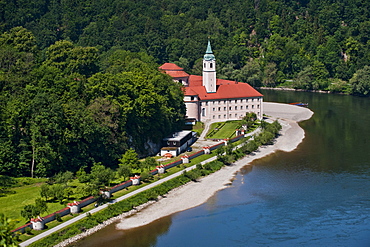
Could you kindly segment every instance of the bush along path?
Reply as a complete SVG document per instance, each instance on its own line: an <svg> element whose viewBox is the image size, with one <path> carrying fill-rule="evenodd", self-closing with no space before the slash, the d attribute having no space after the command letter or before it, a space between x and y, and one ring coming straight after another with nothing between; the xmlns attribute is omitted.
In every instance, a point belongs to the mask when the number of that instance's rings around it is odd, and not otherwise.
<svg viewBox="0 0 370 247"><path fill-rule="evenodd" d="M21 243L20 246L53 246L57 243L74 236L103 223L113 217L118 216L150 201L157 200L158 197L166 194L171 190L192 181L196 181L200 177L208 175L220 169L225 165L228 165L246 155L251 153L256 150L262 145L271 144L281 128L279 123L276 121L271 124L265 123L261 132L254 135L252 139L245 138L241 140L242 143L235 147L231 144L220 146L216 151L217 155L200 163L187 168L184 170L171 175L121 197L111 201L110 203L102 205L86 213L80 215L75 218Z"/></svg>

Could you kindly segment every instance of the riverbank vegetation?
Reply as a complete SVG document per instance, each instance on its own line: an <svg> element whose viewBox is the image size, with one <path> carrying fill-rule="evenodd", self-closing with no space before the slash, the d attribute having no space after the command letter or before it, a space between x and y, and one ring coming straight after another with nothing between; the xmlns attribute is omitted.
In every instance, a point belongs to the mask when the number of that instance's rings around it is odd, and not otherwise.
<svg viewBox="0 0 370 247"><path fill-rule="evenodd" d="M195 169L185 172L180 176L163 183L151 189L147 190L125 200L109 205L108 208L89 216L69 226L58 232L52 234L30 245L31 246L52 246L62 241L85 231L113 217L117 216L151 200L157 200L159 196L164 195L173 189L192 181L197 181L200 177L208 175L222 168L223 166L231 164L237 160L255 151L262 145L267 145L272 144L274 139L278 136L281 126L277 121L270 124L265 122L262 125L262 131L258 134L254 136L253 141L246 138L242 141L243 145L239 148L235 149L233 145L230 144L221 148L217 149L217 153L218 159L209 163L203 165L197 164Z"/></svg>

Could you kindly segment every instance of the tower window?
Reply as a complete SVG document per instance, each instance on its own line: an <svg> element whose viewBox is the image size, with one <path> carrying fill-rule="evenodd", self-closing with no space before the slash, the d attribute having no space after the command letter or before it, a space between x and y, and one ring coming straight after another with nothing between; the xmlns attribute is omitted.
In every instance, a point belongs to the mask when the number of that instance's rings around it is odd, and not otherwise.
<svg viewBox="0 0 370 247"><path fill-rule="evenodd" d="M210 62L210 68L214 67L213 66L212 62L211 64Z"/></svg>
<svg viewBox="0 0 370 247"><path fill-rule="evenodd" d="M204 68L206 68L206 63L204 63Z"/></svg>

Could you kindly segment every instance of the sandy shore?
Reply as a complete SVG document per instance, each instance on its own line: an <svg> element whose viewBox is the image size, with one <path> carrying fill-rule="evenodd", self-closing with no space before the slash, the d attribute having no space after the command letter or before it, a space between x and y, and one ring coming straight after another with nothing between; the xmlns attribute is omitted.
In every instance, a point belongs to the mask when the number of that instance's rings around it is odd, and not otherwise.
<svg viewBox="0 0 370 247"><path fill-rule="evenodd" d="M225 167L218 171L208 176L203 178L197 183L193 182L189 183L184 186L173 190L164 198L129 217L123 219L115 226L119 229L129 229L145 225L165 216L191 208L195 207L205 202L218 191L226 187L234 176L243 166L248 165L254 160L264 157L278 150L289 152L295 149L301 143L304 138L305 133L297 122L309 119L314 114L309 109L291 105L265 102L263 106L264 108L264 113L274 119L278 119L282 125L281 135L276 141L274 145L262 147L253 155L245 157L231 166Z"/></svg>

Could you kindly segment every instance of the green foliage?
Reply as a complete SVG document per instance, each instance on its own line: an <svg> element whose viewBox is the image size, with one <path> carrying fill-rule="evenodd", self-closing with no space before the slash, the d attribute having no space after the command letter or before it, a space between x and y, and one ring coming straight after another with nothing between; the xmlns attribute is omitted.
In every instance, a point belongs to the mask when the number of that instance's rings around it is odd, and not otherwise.
<svg viewBox="0 0 370 247"><path fill-rule="evenodd" d="M90 175L90 179L89 183L93 185L95 186L93 187L99 188L105 186L109 186L110 182L113 178L113 171L109 168L107 168L100 164L96 163L92 168Z"/></svg>
<svg viewBox="0 0 370 247"><path fill-rule="evenodd" d="M180 86L172 82L170 78L157 70L158 65L153 62L154 58L143 52L137 53L124 51L116 47L99 58L98 48L77 46L70 41L61 40L50 46L42 54L33 42L31 32L23 28L17 28L0 35L0 168L1 174L15 176L49 176L64 171L76 172L82 167L88 171L94 163L100 162L111 167L117 167L119 156L132 146L140 155L149 154L144 143L151 142L158 142L165 136L182 126L185 109L183 102L183 94ZM107 66L97 74L99 64ZM80 181L87 181L87 177L80 173ZM102 63L99 59L108 60L110 63ZM112 72L105 74L105 69Z"/></svg>
<svg viewBox="0 0 370 247"><path fill-rule="evenodd" d="M18 246L17 241L18 243L18 236L14 234L14 233L10 231L13 230L16 222L15 220L9 219L3 214L1 212L0 217L0 246L5 247L14 247Z"/></svg>
<svg viewBox="0 0 370 247"><path fill-rule="evenodd" d="M128 179L131 174L131 170L132 171L129 167L124 165L120 165L118 169L117 170L117 174L119 177L123 177L124 180Z"/></svg>
<svg viewBox="0 0 370 247"><path fill-rule="evenodd" d="M17 181L13 178L8 176L0 175L0 196L2 196L7 193L11 193L9 189L17 184Z"/></svg>
<svg viewBox="0 0 370 247"><path fill-rule="evenodd" d="M61 172L56 175L51 179L54 180L55 183L63 184L67 186L68 182L72 180L73 178L73 173L69 171L65 171L67 172Z"/></svg>
<svg viewBox="0 0 370 247"><path fill-rule="evenodd" d="M359 69L353 76L350 80L350 84L352 85L352 89L353 93L357 94L366 95L364 96L370 95L370 66L366 66L362 69Z"/></svg>
<svg viewBox="0 0 370 247"><path fill-rule="evenodd" d="M32 204L24 206L23 210L21 212L21 216L27 220L34 218L40 215L48 210L48 208L46 202L40 198L36 198L38 199L35 199L35 205L32 205Z"/></svg>
<svg viewBox="0 0 370 247"><path fill-rule="evenodd" d="M142 172L140 175L140 180L144 182L150 182L150 181L153 177L154 176L147 172Z"/></svg>
<svg viewBox="0 0 370 247"><path fill-rule="evenodd" d="M140 164L137 153L136 153L134 149L130 148L123 154L121 159L119 159L120 163L119 165L122 166L127 166L131 169L138 169L140 168Z"/></svg>
<svg viewBox="0 0 370 247"><path fill-rule="evenodd" d="M220 77L249 83L254 86L277 86L287 80L292 80L295 88L328 90L363 95L369 95L366 71L370 61L369 31L370 23L365 11L357 11L370 8L369 2L357 0L340 2L336 1L315 2L271 1L258 2L232 0L225 6L216 0L199 3L175 1L171 2L131 3L123 2L108 4L104 2L34 1L30 5L27 1L0 3L0 173L9 176L51 176L62 171L76 172L84 165L88 172L94 163L102 162L105 166L116 167L120 156L130 147L134 148L140 157L148 153L147 142L158 142L166 135L182 127L185 113L182 88L157 69L159 63L174 61L191 73L201 74L203 52L209 36L217 59L217 67Z"/></svg>

